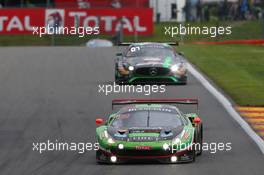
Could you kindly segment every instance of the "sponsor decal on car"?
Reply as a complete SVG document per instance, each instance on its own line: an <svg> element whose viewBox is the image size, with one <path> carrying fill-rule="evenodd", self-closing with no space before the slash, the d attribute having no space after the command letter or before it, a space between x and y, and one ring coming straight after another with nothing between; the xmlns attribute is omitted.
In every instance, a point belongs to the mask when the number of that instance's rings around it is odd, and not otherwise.
<svg viewBox="0 0 264 175"><path fill-rule="evenodd" d="M136 148L135 146L136 150L151 150L153 148L150 146L136 146Z"/></svg>

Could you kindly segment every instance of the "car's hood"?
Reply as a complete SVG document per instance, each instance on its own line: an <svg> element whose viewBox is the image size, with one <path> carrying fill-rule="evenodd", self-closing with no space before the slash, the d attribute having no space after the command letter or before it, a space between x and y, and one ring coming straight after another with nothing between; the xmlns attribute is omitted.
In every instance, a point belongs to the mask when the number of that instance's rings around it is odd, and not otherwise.
<svg viewBox="0 0 264 175"><path fill-rule="evenodd" d="M175 64L180 62L175 59L174 59L171 57L157 58L159 57L134 57L132 58L125 58L125 63L126 61L129 65L137 67L161 67L159 66L165 67L169 67Z"/></svg>
<svg viewBox="0 0 264 175"><path fill-rule="evenodd" d="M175 128L171 127L143 127L123 128L115 128L110 126L107 130L108 132L111 136L112 137L117 140L121 140L140 141L149 141L168 140L172 139L178 135L183 131L184 126L180 126Z"/></svg>

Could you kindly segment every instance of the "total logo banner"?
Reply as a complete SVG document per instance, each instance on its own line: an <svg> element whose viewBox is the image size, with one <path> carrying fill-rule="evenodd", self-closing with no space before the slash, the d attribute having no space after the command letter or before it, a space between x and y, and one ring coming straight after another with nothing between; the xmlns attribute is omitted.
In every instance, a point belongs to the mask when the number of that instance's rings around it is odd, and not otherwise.
<svg viewBox="0 0 264 175"><path fill-rule="evenodd" d="M119 31L120 27L123 26L123 30L125 34L149 35L153 33L153 18L152 20L153 13L152 9L148 8L140 8L134 9L130 8L114 9L55 9L33 8L29 8L25 9L0 9L0 34L32 34L34 27L56 26L67 27L99 27L102 34L113 34Z"/></svg>

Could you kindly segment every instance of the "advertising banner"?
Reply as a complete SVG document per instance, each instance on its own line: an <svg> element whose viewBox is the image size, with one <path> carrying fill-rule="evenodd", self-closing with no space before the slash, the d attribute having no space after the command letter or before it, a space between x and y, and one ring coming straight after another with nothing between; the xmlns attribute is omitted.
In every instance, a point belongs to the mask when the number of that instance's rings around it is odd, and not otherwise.
<svg viewBox="0 0 264 175"><path fill-rule="evenodd" d="M114 1L112 0L84 0L80 1L72 0L54 0L55 6L55 7L62 8L68 7L75 8L79 6L82 6L85 2L91 8L111 8ZM135 7L140 8L145 7L149 7L149 0L123 0L119 2L122 7L130 8Z"/></svg>
<svg viewBox="0 0 264 175"><path fill-rule="evenodd" d="M100 34L113 34L120 30L122 26L125 34L149 35L153 33L152 9L148 8L140 8L134 9L130 8L114 9L53 9L35 8L33 9L0 9L0 34L32 34L32 33L36 27L54 26L59 27L99 27Z"/></svg>

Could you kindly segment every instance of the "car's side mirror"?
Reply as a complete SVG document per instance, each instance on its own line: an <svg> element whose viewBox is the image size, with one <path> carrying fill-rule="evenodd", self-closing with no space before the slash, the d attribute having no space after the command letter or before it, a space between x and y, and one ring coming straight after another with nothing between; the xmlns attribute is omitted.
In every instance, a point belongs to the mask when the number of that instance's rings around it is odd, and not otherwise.
<svg viewBox="0 0 264 175"><path fill-rule="evenodd" d="M96 125L100 125L104 122L103 119L99 118L97 118L96 121Z"/></svg>
<svg viewBox="0 0 264 175"><path fill-rule="evenodd" d="M201 123L201 118L197 117L196 116L193 120L193 122L197 124Z"/></svg>
<svg viewBox="0 0 264 175"><path fill-rule="evenodd" d="M122 56L124 54L120 53L116 53L116 56Z"/></svg>

